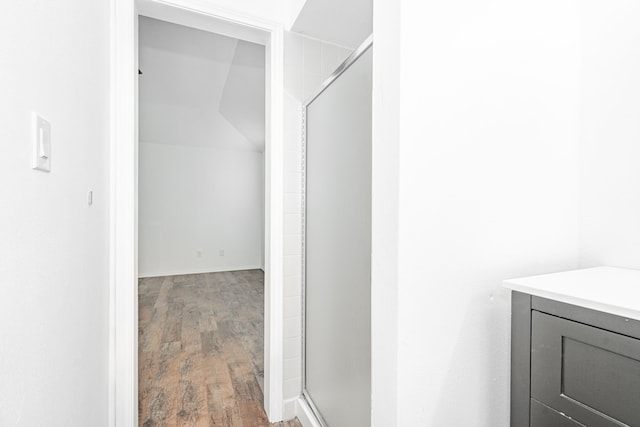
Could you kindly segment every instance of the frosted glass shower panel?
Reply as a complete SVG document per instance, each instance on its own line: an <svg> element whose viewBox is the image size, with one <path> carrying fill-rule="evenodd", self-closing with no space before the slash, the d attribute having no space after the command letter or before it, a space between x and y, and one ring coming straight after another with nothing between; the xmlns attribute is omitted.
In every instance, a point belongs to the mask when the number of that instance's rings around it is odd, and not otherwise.
<svg viewBox="0 0 640 427"><path fill-rule="evenodd" d="M372 91L372 47L370 47L306 107L306 197L305 366L305 393L328 426L370 426L371 371L371 310L370 305L371 245Z"/></svg>

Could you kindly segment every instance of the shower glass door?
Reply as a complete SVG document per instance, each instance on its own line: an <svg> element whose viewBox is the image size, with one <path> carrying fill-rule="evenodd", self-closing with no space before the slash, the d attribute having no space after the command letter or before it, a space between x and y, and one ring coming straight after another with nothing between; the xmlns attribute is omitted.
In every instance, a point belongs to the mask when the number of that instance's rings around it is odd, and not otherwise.
<svg viewBox="0 0 640 427"><path fill-rule="evenodd" d="M322 424L333 427L370 426L371 408L371 204L372 132L372 45L369 40L346 61L305 108L305 264L304 339L304 385L303 395Z"/></svg>

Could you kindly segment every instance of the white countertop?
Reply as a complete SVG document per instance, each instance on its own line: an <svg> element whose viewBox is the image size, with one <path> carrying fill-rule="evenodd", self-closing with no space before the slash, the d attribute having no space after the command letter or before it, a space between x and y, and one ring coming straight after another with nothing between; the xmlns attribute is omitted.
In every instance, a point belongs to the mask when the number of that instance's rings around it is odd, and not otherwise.
<svg viewBox="0 0 640 427"><path fill-rule="evenodd" d="M640 320L640 270L610 267L596 267L592 268L505 280L504 286L512 290L616 315L622 317Z"/></svg>

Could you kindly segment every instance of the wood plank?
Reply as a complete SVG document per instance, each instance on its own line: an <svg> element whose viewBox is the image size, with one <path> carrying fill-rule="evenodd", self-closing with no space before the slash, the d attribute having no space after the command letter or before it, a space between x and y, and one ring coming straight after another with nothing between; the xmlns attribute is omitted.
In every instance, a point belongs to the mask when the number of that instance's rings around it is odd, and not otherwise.
<svg viewBox="0 0 640 427"><path fill-rule="evenodd" d="M181 358L180 373L177 413L178 426L183 427L207 427L209 424L208 420L207 391L205 385L205 380L202 374L202 356L198 353L186 354Z"/></svg>
<svg viewBox="0 0 640 427"><path fill-rule="evenodd" d="M262 405L263 397L261 385L263 378L263 309L264 303L263 272L259 270L203 274L141 279L139 283L139 425L145 427L203 427L207 426L238 427L270 426L275 427L301 427L298 420L269 424Z"/></svg>

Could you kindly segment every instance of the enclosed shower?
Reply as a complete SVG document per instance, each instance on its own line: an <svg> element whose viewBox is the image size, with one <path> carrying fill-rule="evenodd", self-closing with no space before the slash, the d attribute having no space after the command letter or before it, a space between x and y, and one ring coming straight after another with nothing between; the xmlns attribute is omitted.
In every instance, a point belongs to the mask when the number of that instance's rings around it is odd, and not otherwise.
<svg viewBox="0 0 640 427"><path fill-rule="evenodd" d="M370 38L342 64L315 95L305 104L303 113L304 129L304 278L303 396L321 425L334 427L371 425L371 194L372 160L372 71L373 46Z"/></svg>

